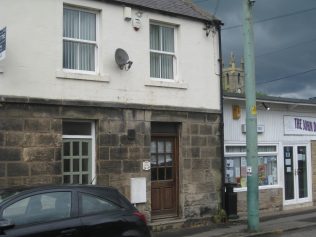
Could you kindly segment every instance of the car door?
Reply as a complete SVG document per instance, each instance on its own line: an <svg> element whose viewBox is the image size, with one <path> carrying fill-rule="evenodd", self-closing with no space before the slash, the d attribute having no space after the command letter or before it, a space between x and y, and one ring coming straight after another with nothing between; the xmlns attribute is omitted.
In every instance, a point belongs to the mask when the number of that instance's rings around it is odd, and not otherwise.
<svg viewBox="0 0 316 237"><path fill-rule="evenodd" d="M124 232L130 228L126 215L128 211L124 210L123 208L104 198L98 197L91 194L83 193L79 193L79 214L81 218L84 233L83 231L85 237L104 237L106 232L106 237L120 237Z"/></svg>
<svg viewBox="0 0 316 237"><path fill-rule="evenodd" d="M74 192L68 191L55 191L38 192L34 194L30 194L19 197L5 204L5 206L1 208L1 219L9 220L14 223L14 226L4 231L2 236L15 237L59 237L66 236L81 237L80 226L81 223L76 210Z"/></svg>

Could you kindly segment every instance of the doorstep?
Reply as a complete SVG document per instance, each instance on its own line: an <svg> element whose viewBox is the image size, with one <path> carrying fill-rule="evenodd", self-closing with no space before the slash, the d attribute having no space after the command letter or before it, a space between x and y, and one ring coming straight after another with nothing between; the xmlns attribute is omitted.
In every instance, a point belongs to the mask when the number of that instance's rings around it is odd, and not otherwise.
<svg viewBox="0 0 316 237"><path fill-rule="evenodd" d="M200 218L185 219L177 218L172 218L160 219L153 221L147 225L151 226L150 227L152 232L161 232L169 230L173 230L190 228L203 227L214 227L218 225L214 223L213 222L211 217L202 217Z"/></svg>
<svg viewBox="0 0 316 237"><path fill-rule="evenodd" d="M152 232L160 232L173 229L179 229L183 227L186 220L185 219L175 218L167 218L165 219L159 219L155 220L151 223L148 224Z"/></svg>

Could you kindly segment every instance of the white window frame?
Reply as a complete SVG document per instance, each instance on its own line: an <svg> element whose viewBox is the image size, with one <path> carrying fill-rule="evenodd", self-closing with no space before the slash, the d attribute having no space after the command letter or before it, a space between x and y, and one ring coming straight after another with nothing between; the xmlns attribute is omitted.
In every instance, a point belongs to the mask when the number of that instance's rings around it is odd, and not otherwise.
<svg viewBox="0 0 316 237"><path fill-rule="evenodd" d="M153 77L152 78L150 74L150 79L154 81L167 82L177 82L178 80L178 73L177 46L177 36L178 26L173 24L163 23L151 20L149 23L150 27L151 25L155 25L161 27L166 27L173 28L174 36L174 52L170 52L158 50L154 50L150 48L150 43L149 46L149 60L150 58L150 53L156 53L162 55L169 55L173 56L173 79L169 79L158 77L160 78ZM160 75L161 73L161 64L160 66ZM159 35L162 36L162 34ZM162 39L161 42L162 44Z"/></svg>
<svg viewBox="0 0 316 237"><path fill-rule="evenodd" d="M100 14L99 12L95 10L91 10L83 7L73 7L68 5L64 5L63 8L63 12L65 8L66 9L81 11L91 13L96 15L96 30L95 28L96 36L96 41L85 40L72 38L64 37L62 33L62 42L67 41L94 44L95 46L95 69L94 71L90 71L73 69L68 69L63 67L63 52L62 55L62 64L63 72L68 73L86 74L91 75L97 75L99 72L99 45L99 22ZM62 53L63 51L63 45L62 47ZM63 27L62 25L62 31L63 29L64 25ZM79 24L80 26L80 21Z"/></svg>
<svg viewBox="0 0 316 237"><path fill-rule="evenodd" d="M86 120L67 120L67 122L89 122L91 125L91 135L62 135L62 139L91 139L91 147L92 145L91 152L91 160L92 158L91 165L91 170L92 184L96 184L97 179L96 174L96 153L95 146L96 148L95 131L95 122Z"/></svg>
<svg viewBox="0 0 316 237"><path fill-rule="evenodd" d="M260 143L259 142L258 147L263 146L271 146L276 147L276 151L270 152L258 152L258 157L261 156L276 156L277 160L277 171L278 169L277 178L277 184L271 185L267 185L259 186L259 190L269 189L276 188L281 188L282 186L283 180L282 178L283 172L281 172L281 168L283 164L280 157L280 147L283 147L278 143ZM228 152L226 151L226 147L238 146L246 147L246 143L228 143L224 145L224 161L228 158L233 157L231 158L238 157L246 157L246 152ZM247 191L247 187L237 187L233 189L236 192L242 192Z"/></svg>

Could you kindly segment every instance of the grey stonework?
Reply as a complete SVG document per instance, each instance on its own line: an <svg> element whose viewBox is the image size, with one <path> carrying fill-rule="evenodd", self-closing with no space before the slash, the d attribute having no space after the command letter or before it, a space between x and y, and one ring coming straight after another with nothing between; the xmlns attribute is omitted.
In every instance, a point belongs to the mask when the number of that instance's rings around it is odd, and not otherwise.
<svg viewBox="0 0 316 237"><path fill-rule="evenodd" d="M259 211L262 212L277 212L283 210L283 189L281 188L275 188L273 189L263 189L259 190ZM247 192L238 192L237 195L237 211L239 215L247 215Z"/></svg>
<svg viewBox="0 0 316 237"><path fill-rule="evenodd" d="M67 119L76 120L87 120L94 121L96 126L96 180L99 185L109 185L117 188L129 198L130 194L130 179L134 177L146 177L147 183L147 202L136 206L145 213L150 221L151 195L150 171L143 171L142 166L143 161L150 161L151 127L151 122L172 122L179 125L179 217L187 219L210 217L217 208L220 202L221 176L220 137L219 124L220 120L219 113L207 112L193 112L188 109L182 110L178 108L173 109L169 108L165 110L151 107L130 108L108 107L101 103L93 104L89 102L32 100L15 99L14 103L3 100L0 110L0 186L25 185L44 183L62 183L62 165L61 161L62 139L62 121ZM135 130L135 139L129 139L128 130Z"/></svg>

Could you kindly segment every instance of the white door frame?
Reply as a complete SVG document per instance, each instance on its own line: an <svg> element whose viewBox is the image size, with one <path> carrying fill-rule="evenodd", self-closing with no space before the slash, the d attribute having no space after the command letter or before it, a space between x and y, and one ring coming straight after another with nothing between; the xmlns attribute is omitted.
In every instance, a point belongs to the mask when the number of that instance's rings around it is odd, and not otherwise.
<svg viewBox="0 0 316 237"><path fill-rule="evenodd" d="M299 204L310 202L312 201L312 181L311 160L311 146L310 142L308 143L284 143L282 146L282 153L283 181L283 200L284 206L290 205ZM294 199L289 200L285 200L285 178L284 176L286 172L286 170L284 170L284 164L285 160L284 155L284 147L293 147L293 169L297 172L298 160L298 155L297 148L300 146L304 146L306 147L306 151L307 179L307 197L303 198L299 198L298 176L296 172L295 172L294 173Z"/></svg>

